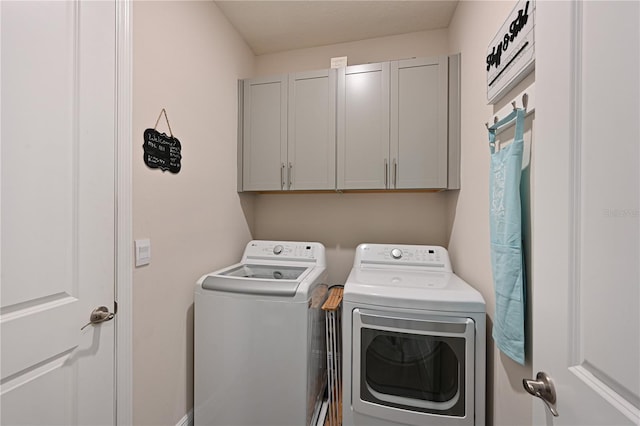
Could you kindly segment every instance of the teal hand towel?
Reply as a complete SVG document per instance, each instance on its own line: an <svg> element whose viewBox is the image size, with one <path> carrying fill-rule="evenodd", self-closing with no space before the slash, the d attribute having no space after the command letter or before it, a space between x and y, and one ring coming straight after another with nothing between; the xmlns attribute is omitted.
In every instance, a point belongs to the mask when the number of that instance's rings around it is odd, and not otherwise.
<svg viewBox="0 0 640 426"><path fill-rule="evenodd" d="M490 192L490 239L492 268L496 303L492 335L497 346L502 352L520 364L525 363L525 291L522 234L522 222L520 188L524 142L523 138L525 111L521 109L515 109L512 113L489 128L489 137L491 153ZM497 129L514 120L516 127L514 141L509 145L496 152L495 141Z"/></svg>

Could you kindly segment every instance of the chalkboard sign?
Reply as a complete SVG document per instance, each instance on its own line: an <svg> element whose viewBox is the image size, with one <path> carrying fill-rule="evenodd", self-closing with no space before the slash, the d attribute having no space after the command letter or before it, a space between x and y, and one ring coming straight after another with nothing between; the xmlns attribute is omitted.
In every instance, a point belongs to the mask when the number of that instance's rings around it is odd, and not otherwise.
<svg viewBox="0 0 640 426"><path fill-rule="evenodd" d="M151 168L159 168L163 171L168 171L172 173L178 173L181 168L181 145L178 139L172 136L168 136L164 133L160 133L154 129L146 129L144 133L144 142L143 146L144 152L144 161L147 166Z"/></svg>

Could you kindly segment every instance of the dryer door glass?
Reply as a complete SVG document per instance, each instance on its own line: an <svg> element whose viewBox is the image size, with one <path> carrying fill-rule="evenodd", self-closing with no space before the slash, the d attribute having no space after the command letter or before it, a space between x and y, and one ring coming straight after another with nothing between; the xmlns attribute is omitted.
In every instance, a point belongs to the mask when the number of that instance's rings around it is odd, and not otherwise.
<svg viewBox="0 0 640 426"><path fill-rule="evenodd" d="M443 340L430 336L419 336L401 333L382 332L363 328L363 340L370 340L369 346L365 348L364 362L366 366L365 377L367 385L376 393L436 402L440 403L454 400L458 392L460 370L464 368L464 364L459 361L451 345L465 344L454 340L463 340L459 338Z"/></svg>
<svg viewBox="0 0 640 426"><path fill-rule="evenodd" d="M359 387L361 400L380 405L418 412L461 417L465 417L466 379L466 346L468 342L464 332L457 336L453 333L428 333L406 329L399 331L388 328L384 329L365 325L360 330L360 348L359 352L360 362Z"/></svg>
<svg viewBox="0 0 640 426"><path fill-rule="evenodd" d="M362 333L361 368L361 395L362 399L396 407L443 414L463 416L464 412L464 373L464 338L429 336L363 328Z"/></svg>

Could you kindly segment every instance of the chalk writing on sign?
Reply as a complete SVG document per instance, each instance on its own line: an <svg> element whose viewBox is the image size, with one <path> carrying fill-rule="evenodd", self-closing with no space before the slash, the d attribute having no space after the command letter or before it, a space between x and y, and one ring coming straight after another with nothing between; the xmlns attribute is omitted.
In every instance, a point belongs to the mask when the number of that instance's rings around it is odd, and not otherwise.
<svg viewBox="0 0 640 426"><path fill-rule="evenodd" d="M160 133L154 129L146 129L144 133L144 142L143 146L144 152L144 161L147 166L151 168L158 168L163 171L168 171L172 173L178 173L181 168L181 145L178 139L172 136L168 136L164 133Z"/></svg>

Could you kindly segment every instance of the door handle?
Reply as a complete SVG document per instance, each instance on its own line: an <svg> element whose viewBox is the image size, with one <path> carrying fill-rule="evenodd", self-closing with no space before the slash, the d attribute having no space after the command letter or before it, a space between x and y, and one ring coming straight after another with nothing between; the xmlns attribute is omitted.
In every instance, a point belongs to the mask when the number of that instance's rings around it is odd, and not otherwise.
<svg viewBox="0 0 640 426"><path fill-rule="evenodd" d="M555 418L559 416L556 406L556 396L555 387L551 378L544 372L538 372L536 376L536 380L530 379L523 379L523 388L530 394L541 399Z"/></svg>
<svg viewBox="0 0 640 426"><path fill-rule="evenodd" d="M385 189L388 189L388 161L385 157L384 164L384 185Z"/></svg>
<svg viewBox="0 0 640 426"><path fill-rule="evenodd" d="M85 329L88 325L97 324L108 321L114 318L115 314L110 312L106 306L100 306L92 311L90 315L90 319L88 323L81 328L81 331Z"/></svg>
<svg viewBox="0 0 640 426"><path fill-rule="evenodd" d="M397 161L394 157L393 162L393 188L396 189L397 187Z"/></svg>

